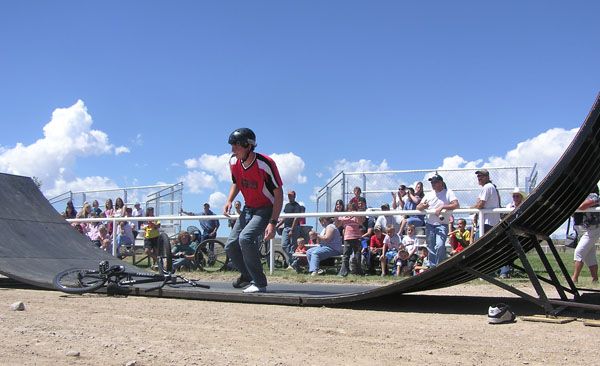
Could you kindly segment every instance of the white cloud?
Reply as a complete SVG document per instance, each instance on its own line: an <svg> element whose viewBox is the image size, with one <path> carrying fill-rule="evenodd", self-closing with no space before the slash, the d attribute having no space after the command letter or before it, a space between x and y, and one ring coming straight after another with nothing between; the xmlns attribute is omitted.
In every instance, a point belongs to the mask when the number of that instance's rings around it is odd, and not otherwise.
<svg viewBox="0 0 600 366"><path fill-rule="evenodd" d="M70 183L67 179L73 179L73 168L78 158L93 155L110 154L117 151L109 141L108 136L105 132L91 129L93 121L83 101L79 100L73 105L66 108L58 108L53 111L51 119L43 128L43 137L28 146L18 142L13 148L5 147L0 151L0 170L13 174L39 177L44 182L42 189L47 192L56 192L65 187L75 186L89 179L99 183L109 185L113 184L110 179L101 177L79 178Z"/></svg>
<svg viewBox="0 0 600 366"><path fill-rule="evenodd" d="M216 214L221 214L224 206L227 199L227 197L224 193L220 192L215 192L211 194L210 194L208 202L211 206L211 210Z"/></svg>
<svg viewBox="0 0 600 366"><path fill-rule="evenodd" d="M508 152L502 157L493 156L486 159L480 159L472 161L468 161L457 155L444 158L442 165L438 169L446 169L503 167L532 166L537 163L538 177L538 183L547 175L550 170L559 159L573 139L577 132L578 128L567 130L560 128L553 128L525 141L518 143L516 147ZM506 174L506 180L501 176L491 177L498 186L514 186L515 182L512 174ZM455 182L460 186L477 186L476 181L473 180L468 182Z"/></svg>
<svg viewBox="0 0 600 366"><path fill-rule="evenodd" d="M227 153L220 155L213 155L203 154L198 158L194 159L194 158L185 160L184 162L185 166L189 169L201 169L213 174L217 177L219 181L230 181L231 178L229 166L229 162L231 154Z"/></svg>
<svg viewBox="0 0 600 366"><path fill-rule="evenodd" d="M61 177L57 178L54 182L54 187L53 187L45 192L47 197L53 197L68 191L86 191L92 189L98 190L119 188L112 180L106 177L93 176L91 177L79 178L69 181L67 181Z"/></svg>
<svg viewBox="0 0 600 366"><path fill-rule="evenodd" d="M353 162L342 159L334 162L334 166L329 169L332 174L336 174L341 171L350 172L378 171L384 171L389 170L388 164L385 159L379 164L374 163L370 160L361 159Z"/></svg>
<svg viewBox="0 0 600 366"><path fill-rule="evenodd" d="M231 182L231 175L229 167L229 162L231 157L230 153L219 155L202 154L199 158L191 158L184 161L185 166L189 169L194 169L197 173L202 172L207 176L209 175L217 178L219 182ZM298 156L291 152L282 154L271 154L270 156L276 163L285 186L289 187L294 185L306 183L307 177L301 174L305 167L304 161Z"/></svg>
<svg viewBox="0 0 600 366"><path fill-rule="evenodd" d="M307 182L307 177L301 174L305 167L304 161L298 156L291 152L287 153L281 154L271 154L270 156L275 162L279 171L282 181L283 179L284 186L289 187L298 184L303 184Z"/></svg>
<svg viewBox="0 0 600 366"><path fill-rule="evenodd" d="M130 153L130 149L124 146L120 146L115 148L115 155L120 155L126 153Z"/></svg>
<svg viewBox="0 0 600 366"><path fill-rule="evenodd" d="M214 176L210 175L203 171L192 170L188 172L185 176L179 177L178 180L183 182L185 187L192 193L200 193L207 189L214 189L217 185Z"/></svg>
<svg viewBox="0 0 600 366"><path fill-rule="evenodd" d="M570 130L566 130L561 128L553 128L535 137L519 143L515 149L511 150L503 157L491 157L489 160L489 166L495 166L508 165L512 166L521 165L532 165L537 162L540 175L540 177L544 177L559 159L572 141L579 129L575 128Z"/></svg>

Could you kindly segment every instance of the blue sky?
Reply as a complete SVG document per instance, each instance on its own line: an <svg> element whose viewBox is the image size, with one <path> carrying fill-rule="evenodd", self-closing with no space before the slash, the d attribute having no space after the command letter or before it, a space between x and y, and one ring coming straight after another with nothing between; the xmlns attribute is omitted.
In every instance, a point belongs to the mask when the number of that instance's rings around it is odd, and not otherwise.
<svg viewBox="0 0 600 366"><path fill-rule="evenodd" d="M47 196L71 190L184 181L186 209L199 211L206 200L221 207L229 185L226 165L227 137L237 127L250 127L258 134L258 150L275 157L281 168L286 189L295 189L309 211L315 208L310 196L340 169L402 169L539 164L543 174L555 163L585 117L600 87L597 15L600 11L598 1L421 1L100 1L1 1L0 6L0 116L0 171L40 177Z"/></svg>

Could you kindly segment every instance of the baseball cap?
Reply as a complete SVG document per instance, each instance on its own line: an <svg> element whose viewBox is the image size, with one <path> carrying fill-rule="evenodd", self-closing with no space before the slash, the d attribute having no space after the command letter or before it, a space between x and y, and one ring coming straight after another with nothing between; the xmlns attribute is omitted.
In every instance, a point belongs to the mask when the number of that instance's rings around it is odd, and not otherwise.
<svg viewBox="0 0 600 366"><path fill-rule="evenodd" d="M480 169L475 172L476 175L484 175L489 176L489 171L485 169Z"/></svg>
<svg viewBox="0 0 600 366"><path fill-rule="evenodd" d="M443 183L443 177L438 174L436 174L434 175L428 179L428 180L432 182L435 181L442 181Z"/></svg>

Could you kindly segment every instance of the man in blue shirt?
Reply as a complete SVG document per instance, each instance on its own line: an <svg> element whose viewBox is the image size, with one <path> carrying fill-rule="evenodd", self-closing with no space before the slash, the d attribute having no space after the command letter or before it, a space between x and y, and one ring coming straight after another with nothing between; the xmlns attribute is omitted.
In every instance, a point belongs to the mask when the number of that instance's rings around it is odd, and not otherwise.
<svg viewBox="0 0 600 366"><path fill-rule="evenodd" d="M215 220L201 220L200 225L203 231L201 241L208 239L215 239L217 235L217 231L220 225L219 220L213 219ZM208 203L204 203L204 210L203 215L216 215L210 210L210 206Z"/></svg>

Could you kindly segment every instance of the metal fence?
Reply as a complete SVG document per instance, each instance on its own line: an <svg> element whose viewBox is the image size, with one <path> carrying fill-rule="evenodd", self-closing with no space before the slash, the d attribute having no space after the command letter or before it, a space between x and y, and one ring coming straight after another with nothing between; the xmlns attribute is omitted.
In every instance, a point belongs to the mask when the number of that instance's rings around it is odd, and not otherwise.
<svg viewBox="0 0 600 366"><path fill-rule="evenodd" d="M132 207L135 203L139 203L144 208L153 207L155 216L178 216L183 205L183 183L159 185L130 187L109 189L81 191L75 192L69 191L55 197L50 198L49 201L59 213L64 212L67 203L70 199L78 211L83 207L84 202L88 202L91 204L96 199L99 203L99 207L104 210L106 200L110 198L114 202L117 197L121 197L127 207ZM161 223L161 227L170 235L179 232L181 228L181 221L177 220L167 220Z"/></svg>
<svg viewBox="0 0 600 366"><path fill-rule="evenodd" d="M469 168L465 169L439 169L357 172L341 172L336 175L322 188L318 191L316 202L318 212L324 212L333 211L336 199L342 199L346 204L352 196L354 187L360 187L369 207L380 209L382 204L392 202L391 192L397 192L399 185L414 186L418 182L423 182L425 192L430 191L431 187L427 179L434 174L441 174L449 189L454 191L462 207L469 207L476 203L478 194L481 190L474 172L482 168ZM500 192L502 207L511 202L511 192L516 186L527 194L533 189L537 175L535 166L522 166L518 167L485 167L490 173L490 178Z"/></svg>

